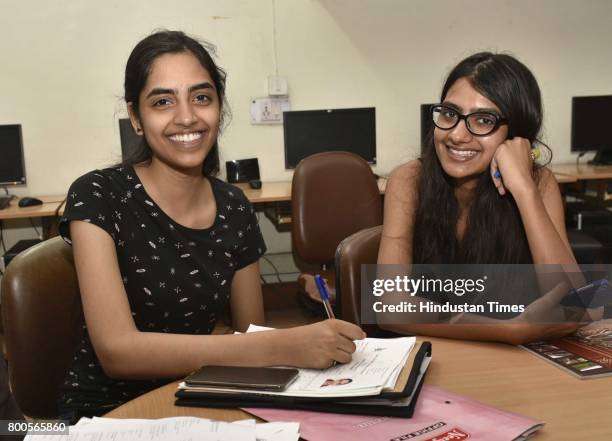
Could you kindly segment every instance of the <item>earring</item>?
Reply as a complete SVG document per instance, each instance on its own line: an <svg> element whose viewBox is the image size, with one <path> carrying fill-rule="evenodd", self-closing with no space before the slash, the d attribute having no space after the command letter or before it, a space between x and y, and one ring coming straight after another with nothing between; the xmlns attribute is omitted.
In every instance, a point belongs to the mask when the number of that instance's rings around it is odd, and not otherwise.
<svg viewBox="0 0 612 441"><path fill-rule="evenodd" d="M140 135L140 133L141 135L143 131L142 130L139 126L136 130L136 133Z"/></svg>

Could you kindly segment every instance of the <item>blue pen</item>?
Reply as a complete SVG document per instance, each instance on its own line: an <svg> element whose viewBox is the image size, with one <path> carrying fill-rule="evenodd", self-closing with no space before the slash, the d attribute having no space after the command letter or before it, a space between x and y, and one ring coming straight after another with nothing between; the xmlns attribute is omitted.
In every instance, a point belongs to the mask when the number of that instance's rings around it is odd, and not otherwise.
<svg viewBox="0 0 612 441"><path fill-rule="evenodd" d="M329 294L325 285L325 282L318 273L315 277L315 282L325 309L327 316L331 319L335 318L330 302L329 298Z"/></svg>
<svg viewBox="0 0 612 441"><path fill-rule="evenodd" d="M609 283L607 279L600 279L586 285L582 287L570 290L570 294L580 294L583 292L593 290L597 290L600 288L605 288L607 287Z"/></svg>

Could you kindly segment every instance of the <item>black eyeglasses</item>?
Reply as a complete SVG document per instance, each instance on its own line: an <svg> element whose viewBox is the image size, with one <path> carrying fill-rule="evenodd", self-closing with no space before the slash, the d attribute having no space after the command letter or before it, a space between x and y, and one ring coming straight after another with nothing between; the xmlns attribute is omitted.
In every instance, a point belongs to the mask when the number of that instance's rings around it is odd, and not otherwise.
<svg viewBox="0 0 612 441"><path fill-rule="evenodd" d="M432 112L433 122L435 126L443 130L450 130L457 126L461 120L465 120L467 130L472 134L476 136L484 136L493 132L501 125L508 121L495 113L483 111L471 113L466 115L461 114L454 108L442 105L437 105L432 107Z"/></svg>

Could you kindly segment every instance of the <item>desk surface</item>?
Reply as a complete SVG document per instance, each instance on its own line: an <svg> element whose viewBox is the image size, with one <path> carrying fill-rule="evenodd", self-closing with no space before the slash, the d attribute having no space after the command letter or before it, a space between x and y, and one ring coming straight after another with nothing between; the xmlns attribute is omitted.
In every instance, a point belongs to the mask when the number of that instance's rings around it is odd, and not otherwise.
<svg viewBox="0 0 612 441"><path fill-rule="evenodd" d="M612 421L609 413L612 408L612 377L588 380L579 380L517 347L501 344L459 341L436 338L427 338L433 345L433 358L425 382L469 397L504 410L543 420L546 424L533 440L608 439L612 431ZM173 404L177 383L171 383L138 398L110 412L107 416L125 418L155 418L186 415L229 421L245 418L246 414L238 409L217 409L178 407Z"/></svg>
<svg viewBox="0 0 612 441"><path fill-rule="evenodd" d="M263 182L261 189L251 189L247 183L241 183L233 184L241 189L244 193L248 200L252 203L282 202L291 200L291 181L281 182Z"/></svg>
<svg viewBox="0 0 612 441"><path fill-rule="evenodd" d="M260 203L281 202L287 202L291 201L291 181L281 181L279 182L263 182L261 189L251 189L248 184L244 183L234 184L242 190L249 201L254 204ZM569 174L553 170L556 179L558 183L563 184L576 182L579 178ZM386 186L387 182L387 178L378 178L378 186L381 194L385 193ZM598 179L612 178L612 167L610 167L609 176L602 176L601 170ZM581 178L584 179L593 179L591 178Z"/></svg>
<svg viewBox="0 0 612 441"><path fill-rule="evenodd" d="M277 182L263 182L261 189L251 189L247 183L241 183L233 184L242 190L247 198L251 203L286 202L291 201L291 181L281 181ZM378 186L381 194L384 194L387 180L386 178L378 178Z"/></svg>
<svg viewBox="0 0 612 441"><path fill-rule="evenodd" d="M574 164L555 164L548 166L555 175L564 175L573 177L577 180L606 179L612 179L612 166L604 165L596 165L582 164L578 165Z"/></svg>
<svg viewBox="0 0 612 441"><path fill-rule="evenodd" d="M570 175L566 175L561 173L554 173L554 176L558 184L565 184L574 183L578 181L579 180L575 177Z"/></svg>
<svg viewBox="0 0 612 441"><path fill-rule="evenodd" d="M27 207L19 207L17 198L12 200L10 206L5 209L0 210L0 220L18 219L56 216L59 209L66 195L56 195L54 196L37 196L37 198L43 201L42 205Z"/></svg>

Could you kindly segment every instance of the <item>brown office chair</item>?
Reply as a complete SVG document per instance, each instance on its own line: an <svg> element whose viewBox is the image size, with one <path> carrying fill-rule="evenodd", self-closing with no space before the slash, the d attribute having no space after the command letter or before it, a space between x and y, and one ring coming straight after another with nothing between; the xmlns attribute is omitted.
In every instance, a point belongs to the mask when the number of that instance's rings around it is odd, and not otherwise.
<svg viewBox="0 0 612 441"><path fill-rule="evenodd" d="M60 387L82 334L82 313L78 283L71 248L58 236L32 247L15 257L8 266L2 281L2 318L4 325L10 384L17 402L24 414L34 418L52 418L58 416L57 402Z"/></svg>
<svg viewBox="0 0 612 441"><path fill-rule="evenodd" d="M335 260L336 272L336 286L337 302L336 307L339 313L339 318L360 325L368 335L376 335L380 333L380 329L376 325L370 324L362 325L360 320L361 314L361 264L376 264L382 231L382 225L362 230L344 239L337 248Z"/></svg>
<svg viewBox="0 0 612 441"><path fill-rule="evenodd" d="M307 263L320 265L323 271L319 271L327 281L332 299L335 295L335 273L332 267L337 246L345 238L356 232L382 223L382 202L376 178L368 164L356 154L345 152L326 152L307 157L299 163L295 170L292 183L292 232L293 248L299 258ZM298 291L302 298L315 303L319 297L314 280L315 271L301 273L298 279Z"/></svg>

